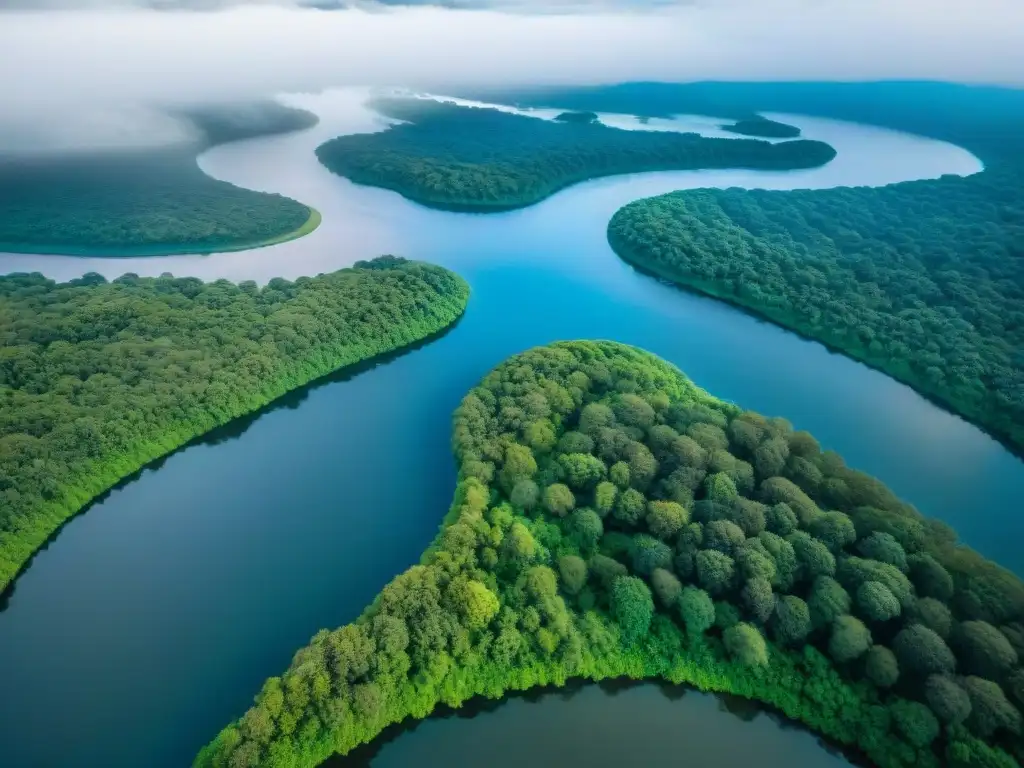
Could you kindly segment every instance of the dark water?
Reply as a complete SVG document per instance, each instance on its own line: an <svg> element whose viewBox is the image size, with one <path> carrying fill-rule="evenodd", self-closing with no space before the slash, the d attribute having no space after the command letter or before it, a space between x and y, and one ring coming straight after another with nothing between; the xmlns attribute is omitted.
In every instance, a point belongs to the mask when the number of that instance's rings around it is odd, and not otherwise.
<svg viewBox="0 0 1024 768"><path fill-rule="evenodd" d="M422 722L393 727L373 743L360 748L344 758L334 758L323 764L323 768L402 768L409 766L460 768L513 768L581 765L590 768L622 768L626 766L668 765L698 768L732 768L753 763L768 768L791 768L804 765L832 768L849 765L841 755L831 753L814 736L762 711L743 699L704 694L677 686L612 682L522 694L500 702L475 699L457 712L446 708Z"/></svg>
<svg viewBox="0 0 1024 768"><path fill-rule="evenodd" d="M387 192L353 186L319 168L310 150L326 135L374 128L374 120L345 96L310 101L325 118L311 133L222 146L201 160L208 173L248 186L287 193L321 210L325 223L310 237L255 252L115 261L0 255L0 270L37 269L62 279L89 270L259 279L317 273L386 251L441 263L463 274L474 291L467 314L457 327L432 344L347 380L316 387L209 443L192 445L113 493L69 524L19 579L0 620L0 675L5 691L0 741L4 766L182 766L225 722L242 713L266 676L282 672L295 650L320 628L337 626L355 617L389 578L414 562L432 537L449 504L454 478L449 442L450 415L467 389L507 355L560 338L608 338L643 346L675 363L709 391L753 409L785 416L928 512L951 522L970 544L1020 571L1024 519L1016 513L1024 493L1024 466L988 437L877 372L713 301L688 295L637 273L613 256L604 239L605 223L617 207L637 197L692 185L831 186L844 183L880 183L977 170L977 160L949 145L858 126L798 118L785 118L837 147L839 159L822 169L789 174L717 173L654 174L583 184L531 209L493 216L443 214L418 208ZM673 739L701 739L702 720L656 696L645 708L651 718L672 718ZM577 714L556 702L523 709L537 726ZM718 753L705 751L702 764L737 764L727 738ZM830 758L811 742L795 765L826 765ZM737 740L753 739L745 724L729 721ZM473 740L481 718L451 738Z"/></svg>

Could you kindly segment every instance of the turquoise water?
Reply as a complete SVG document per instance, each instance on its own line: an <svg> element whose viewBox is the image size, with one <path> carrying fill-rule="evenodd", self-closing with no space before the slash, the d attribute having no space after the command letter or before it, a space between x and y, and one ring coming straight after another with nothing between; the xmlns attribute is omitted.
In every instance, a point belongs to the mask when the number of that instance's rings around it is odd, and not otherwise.
<svg viewBox="0 0 1024 768"><path fill-rule="evenodd" d="M580 185L530 209L487 216L439 213L414 206L393 193L354 186L318 167L311 150L328 135L382 127L351 92L296 100L321 112L323 123L309 132L222 146L200 158L204 171L245 186L287 194L322 211L324 224L309 237L256 251L191 257L109 260L0 254L2 271L33 269L64 279L92 269L113 277L127 271L261 280L327 271L383 252L449 265L469 281L473 292L467 314L454 329L429 345L349 378L327 382L288 397L272 409L173 455L116 490L70 523L19 579L0 617L0 674L10 706L0 722L0 739L13 766L181 766L230 719L243 711L265 677L283 671L295 650L320 628L352 620L389 578L417 560L446 512L454 482L449 436L450 415L467 389L503 358L528 347L570 337L608 338L643 346L671 360L710 392L764 413L784 416L843 454L851 465L875 473L922 510L951 522L973 546L1020 572L1024 519L1016 513L1024 493L1024 465L989 437L877 372L726 306L667 287L621 263L605 243L605 224L616 208L635 198L688 186L812 187L883 183L979 170L977 159L951 145L862 126L791 116L779 118L833 144L840 156L826 168L793 173L697 172L621 177ZM644 706L674 720L680 738L699 738L703 721L672 703ZM794 765L826 766L831 758L811 741ZM554 700L537 719L576 717ZM456 737L472 739L481 717Z"/></svg>

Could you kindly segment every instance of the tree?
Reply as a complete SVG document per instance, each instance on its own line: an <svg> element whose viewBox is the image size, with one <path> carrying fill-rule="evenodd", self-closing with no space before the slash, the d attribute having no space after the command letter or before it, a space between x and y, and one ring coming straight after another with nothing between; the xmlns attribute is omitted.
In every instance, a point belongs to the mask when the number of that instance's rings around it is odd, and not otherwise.
<svg viewBox="0 0 1024 768"><path fill-rule="evenodd" d="M742 597L748 612L760 624L766 623L775 609L775 597L770 582L762 577L756 577L747 581L742 591Z"/></svg>
<svg viewBox="0 0 1024 768"><path fill-rule="evenodd" d="M590 454L594 448L594 441L590 436L578 431L566 431L558 441L556 447L557 452L563 454Z"/></svg>
<svg viewBox="0 0 1024 768"><path fill-rule="evenodd" d="M654 612L654 606L650 591L645 583L637 577L629 576L621 576L613 582L611 596L611 606L612 614L622 630L624 640L628 643L634 642L647 634Z"/></svg>
<svg viewBox="0 0 1024 768"><path fill-rule="evenodd" d="M694 586L687 586L683 589L678 601L679 614L689 635L694 636L701 635L715 624L715 605L707 592Z"/></svg>
<svg viewBox="0 0 1024 768"><path fill-rule="evenodd" d="M735 566L732 558L716 550L700 550L696 555L695 564L700 585L712 595L722 594L730 589L734 580Z"/></svg>
<svg viewBox="0 0 1024 768"><path fill-rule="evenodd" d="M629 465L625 462L620 461L613 464L609 470L609 478L613 484L619 488L624 490L628 488L631 482Z"/></svg>
<svg viewBox="0 0 1024 768"><path fill-rule="evenodd" d="M585 549L591 549L596 546L604 532L604 527L601 519L594 510L587 508L574 510L570 516L570 526L581 546Z"/></svg>
<svg viewBox="0 0 1024 768"><path fill-rule="evenodd" d="M742 530L734 523L728 520L714 520L704 525L704 545L709 549L713 549L728 555L732 554L733 550L744 542L746 538Z"/></svg>
<svg viewBox="0 0 1024 768"><path fill-rule="evenodd" d="M575 505L575 499L571 491L566 485L559 483L555 483L546 488L544 494L544 505L547 510L558 517L564 517L572 510Z"/></svg>
<svg viewBox="0 0 1024 768"><path fill-rule="evenodd" d="M927 678L925 685L925 696L929 706L938 718L943 722L950 725L957 725L965 721L971 712L971 702L966 690L952 678L944 675L932 675Z"/></svg>
<svg viewBox="0 0 1024 768"><path fill-rule="evenodd" d="M871 645L872 641L870 630L858 619L848 614L837 618L832 625L832 631L829 643L829 653L837 662L844 663L853 661L865 653Z"/></svg>
<svg viewBox="0 0 1024 768"><path fill-rule="evenodd" d="M520 480L528 479L536 473L537 465L533 455L528 447L512 442L505 450L505 457L500 476L500 481L505 489L511 491Z"/></svg>
<svg viewBox="0 0 1024 768"><path fill-rule="evenodd" d="M856 595L856 602L861 615L869 621L884 622L899 616L901 610L899 602L885 585L875 581L866 581L859 586Z"/></svg>
<svg viewBox="0 0 1024 768"><path fill-rule="evenodd" d="M579 491L588 491L604 478L606 470L605 465L597 458L588 454L577 453L575 454L564 454L558 457L564 472L567 482L570 487Z"/></svg>
<svg viewBox="0 0 1024 768"><path fill-rule="evenodd" d="M798 521L796 515L787 503L779 503L769 507L766 513L766 526L768 531L783 537L787 536L797 528Z"/></svg>
<svg viewBox="0 0 1024 768"><path fill-rule="evenodd" d="M963 684L971 703L971 712L967 721L969 728L981 738L988 739L997 732L1003 730L1016 735L1020 735L1022 725L1020 712L1007 700L999 685L989 680L974 676L964 678Z"/></svg>
<svg viewBox="0 0 1024 768"><path fill-rule="evenodd" d="M909 556L908 563L910 577L919 594L923 597L930 597L943 602L947 602L952 598L954 590L953 580L947 570L930 555L926 553L920 553Z"/></svg>
<svg viewBox="0 0 1024 768"><path fill-rule="evenodd" d="M600 516L605 517L611 512L614 507L618 491L616 485L611 482L605 481L598 484L594 492L594 506Z"/></svg>
<svg viewBox="0 0 1024 768"><path fill-rule="evenodd" d="M804 579L812 580L822 576L833 576L836 571L836 561L834 555L825 544L802 531L796 531L785 539L792 545Z"/></svg>
<svg viewBox="0 0 1024 768"><path fill-rule="evenodd" d="M856 541L856 529L850 517L842 512L830 511L817 516L810 524L809 529L811 534L833 552L839 552L846 546Z"/></svg>
<svg viewBox="0 0 1024 768"><path fill-rule="evenodd" d="M740 622L725 630L723 637L724 644L732 658L747 666L762 666L768 664L768 657L767 646L761 633L752 625Z"/></svg>
<svg viewBox="0 0 1024 768"><path fill-rule="evenodd" d="M628 570L626 566L611 557L601 554L596 554L589 559L589 570L606 589L610 589L616 579L627 574Z"/></svg>
<svg viewBox="0 0 1024 768"><path fill-rule="evenodd" d="M849 595L843 587L834 579L828 576L820 576L814 581L808 601L808 605L814 625L818 627L830 625L839 617L848 613L851 606L851 600Z"/></svg>
<svg viewBox="0 0 1024 768"><path fill-rule="evenodd" d="M955 646L963 669L966 673L1000 681L1018 661L1018 655L1007 639L998 629L984 621L968 621L960 624L954 637Z"/></svg>
<svg viewBox="0 0 1024 768"><path fill-rule="evenodd" d="M933 598L927 597L919 599L910 613L911 620L926 626L945 640L949 635L952 627L952 616L948 606Z"/></svg>
<svg viewBox="0 0 1024 768"><path fill-rule="evenodd" d="M738 497L738 492L734 481L725 472L719 472L708 476L705 482L705 495L707 499L717 504L729 504Z"/></svg>
<svg viewBox="0 0 1024 768"><path fill-rule="evenodd" d="M931 710L919 702L897 698L888 706L896 729L912 745L919 748L928 747L939 735L939 724Z"/></svg>
<svg viewBox="0 0 1024 768"><path fill-rule="evenodd" d="M568 593L574 595L578 594L586 584L588 572L586 563L583 559L575 555L564 555L558 559L559 572L563 586Z"/></svg>
<svg viewBox="0 0 1024 768"><path fill-rule="evenodd" d="M890 564L905 572L909 569L906 553L895 537L888 533L876 531L858 543L858 550L863 557Z"/></svg>
<svg viewBox="0 0 1024 768"><path fill-rule="evenodd" d="M539 489L536 483L532 480L524 478L517 481L514 486L510 495L510 499L513 504L527 511L531 510L535 507L539 497Z"/></svg>
<svg viewBox="0 0 1024 768"><path fill-rule="evenodd" d="M679 504L667 501L650 501L648 505L646 520L648 528L654 536L664 540L668 540L676 536L682 528L689 520L686 510Z"/></svg>
<svg viewBox="0 0 1024 768"><path fill-rule="evenodd" d="M662 541L646 534L638 534L633 537L630 554L633 570L644 576L650 576L656 568L664 569L671 567L672 557L672 549Z"/></svg>
<svg viewBox="0 0 1024 768"><path fill-rule="evenodd" d="M486 585L479 581L471 580L465 583L465 587L461 592L461 599L460 603L466 626L475 629L483 629L497 614L500 606L498 598Z"/></svg>
<svg viewBox="0 0 1024 768"><path fill-rule="evenodd" d="M956 665L955 657L943 639L931 629L919 624L912 624L902 630L897 634L893 643L893 647L902 669L921 675L942 674L952 673Z"/></svg>
<svg viewBox="0 0 1024 768"><path fill-rule="evenodd" d="M620 493L613 512L613 517L626 525L635 526L643 517L646 510L646 498L637 490L630 487Z"/></svg>
<svg viewBox="0 0 1024 768"><path fill-rule="evenodd" d="M890 688L896 683L899 677L899 666L895 654L889 649L882 645L873 645L865 655L865 673L870 681L879 688Z"/></svg>
<svg viewBox="0 0 1024 768"><path fill-rule="evenodd" d="M775 608L775 613L772 619L772 630L777 641L783 646L796 646L803 642L812 629L811 617L808 605L801 598L791 595L784 595L778 599Z"/></svg>
<svg viewBox="0 0 1024 768"><path fill-rule="evenodd" d="M655 596L663 607L670 609L675 606L682 592L682 586L678 578L669 570L662 568L655 568L651 574L651 585Z"/></svg>

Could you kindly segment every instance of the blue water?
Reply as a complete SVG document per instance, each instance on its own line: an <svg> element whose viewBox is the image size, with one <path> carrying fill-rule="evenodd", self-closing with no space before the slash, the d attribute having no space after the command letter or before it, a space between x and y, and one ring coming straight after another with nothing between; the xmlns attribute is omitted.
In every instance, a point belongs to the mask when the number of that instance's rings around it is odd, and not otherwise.
<svg viewBox="0 0 1024 768"><path fill-rule="evenodd" d="M1024 519L1015 512L1024 493L1024 465L987 436L879 373L714 301L690 295L638 273L615 257L605 242L605 224L617 207L638 197L690 186L814 187L881 183L979 170L978 160L952 145L861 126L787 115L809 137L828 140L840 155L823 169L791 173L691 172L616 178L580 185L530 209L491 216L448 214L422 209L387 191L354 186L318 166L311 150L327 136L382 127L351 92L298 99L322 114L322 125L306 133L221 146L200 159L207 173L245 186L288 194L321 210L325 223L308 238L256 251L208 256L106 260L0 254L0 270L37 269L62 280L91 269L112 276L128 271L266 280L275 275L314 274L382 253L394 253L451 266L469 281L473 294L463 321L436 342L348 379L319 385L205 443L186 448L117 490L70 523L20 578L0 619L0 674L7 704L0 726L4 753L14 766L182 766L226 722L243 712L265 677L282 672L295 650L320 628L337 626L355 617L389 578L417 560L446 511L455 480L448 438L451 413L467 389L503 358L529 347L564 338L608 338L643 346L675 363L707 390L757 411L786 417L924 510L951 523L971 545L1020 572ZM671 711L680 732L696 739L701 721ZM798 765L828 765L829 756L815 746Z"/></svg>

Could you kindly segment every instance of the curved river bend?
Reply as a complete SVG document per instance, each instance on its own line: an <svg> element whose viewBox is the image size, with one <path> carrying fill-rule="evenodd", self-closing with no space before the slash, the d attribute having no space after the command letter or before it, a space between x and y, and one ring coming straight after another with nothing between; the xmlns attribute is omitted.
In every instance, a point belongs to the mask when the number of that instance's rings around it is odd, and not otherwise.
<svg viewBox="0 0 1024 768"><path fill-rule="evenodd" d="M381 129L383 122L361 106L362 94L347 92L292 99L321 114L322 123L311 131L217 147L199 161L207 173L247 187L286 194L320 209L324 224L307 238L255 251L201 256L113 260L0 254L0 271L37 270L63 280L93 269L112 278L127 271L263 280L329 271L361 259L389 252L443 264L465 276L474 291L466 317L444 338L355 377L321 383L148 469L73 520L20 578L0 618L0 672L9 705L0 725L5 763L14 766L182 766L225 722L243 711L265 677L279 672L316 630L353 619L389 578L417 560L447 509L455 479L448 441L451 413L467 389L504 357L534 345L567 338L610 338L644 347L672 361L710 392L767 414L783 415L929 513L952 523L971 545L1020 572L1024 519L1015 512L1024 492L1024 466L988 436L879 373L714 301L687 294L641 275L615 257L604 239L607 221L618 207L639 197L700 185L787 188L884 183L980 170L973 155L948 144L864 126L781 115L839 150L838 159L824 168L789 173L683 172L619 177L581 184L526 210L480 216L437 212L416 206L390 192L353 185L320 167L311 150L331 135ZM671 704L679 733L695 733L702 721L687 699ZM817 747L800 752L799 766L826 766L831 758ZM775 745L790 750L807 735L787 730ZM400 482L379 482L385 471Z"/></svg>

